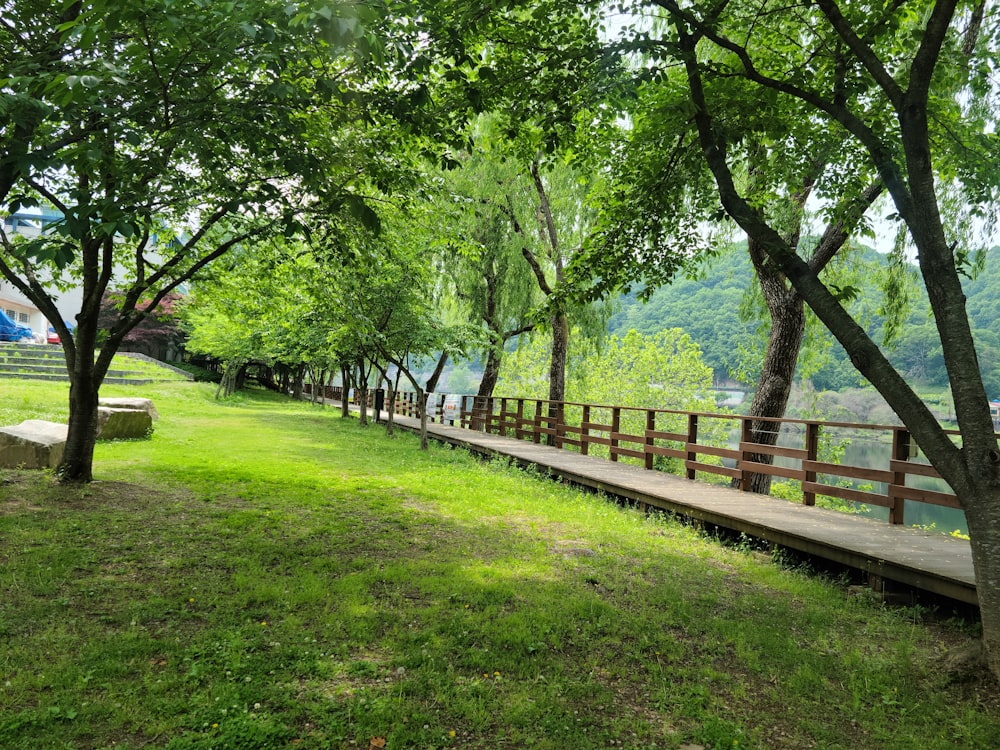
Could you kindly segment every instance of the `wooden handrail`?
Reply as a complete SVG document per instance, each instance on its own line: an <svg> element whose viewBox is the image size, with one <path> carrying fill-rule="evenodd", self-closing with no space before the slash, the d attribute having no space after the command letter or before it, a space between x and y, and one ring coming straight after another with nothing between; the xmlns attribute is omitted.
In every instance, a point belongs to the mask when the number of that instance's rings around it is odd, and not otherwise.
<svg viewBox="0 0 1000 750"><path fill-rule="evenodd" d="M751 423L760 420L737 414L702 412L504 397L481 398L462 395L458 419L451 422L455 426L575 450L584 455L593 455L595 447L612 462L633 459L648 470L658 470L662 460L671 461L690 480L705 474L736 481L747 491L751 474L766 474L799 482L806 506L815 504L816 495L889 508L889 523L904 523L904 499L950 508L961 508L953 492L907 486L909 477L939 479L943 488L948 487L931 465L913 460L912 440L906 428L899 425L883 425L787 418L763 420L776 424L776 428L801 426L802 441L799 446L771 445L751 441ZM849 430L855 433L890 433L892 442L889 459L884 467L853 466L819 459L820 436L833 430ZM705 426L712 423L739 425L740 439L736 447L709 444ZM399 415L420 416L415 394L398 394L394 408ZM445 395L440 393L434 401L433 421L444 422ZM341 399L344 389L335 386L324 389L328 398ZM774 465L773 460L779 457L790 465ZM947 434L958 435L958 430L947 430ZM858 481L871 484L856 487Z"/></svg>

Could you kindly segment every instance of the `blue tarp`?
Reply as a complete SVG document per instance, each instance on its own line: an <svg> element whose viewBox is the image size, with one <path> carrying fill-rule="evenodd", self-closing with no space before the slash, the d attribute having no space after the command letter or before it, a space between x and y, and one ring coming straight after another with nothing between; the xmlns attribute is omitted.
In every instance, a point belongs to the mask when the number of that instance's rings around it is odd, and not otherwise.
<svg viewBox="0 0 1000 750"><path fill-rule="evenodd" d="M32 332L30 328L16 323L0 309L0 341L19 341L24 338L32 338Z"/></svg>

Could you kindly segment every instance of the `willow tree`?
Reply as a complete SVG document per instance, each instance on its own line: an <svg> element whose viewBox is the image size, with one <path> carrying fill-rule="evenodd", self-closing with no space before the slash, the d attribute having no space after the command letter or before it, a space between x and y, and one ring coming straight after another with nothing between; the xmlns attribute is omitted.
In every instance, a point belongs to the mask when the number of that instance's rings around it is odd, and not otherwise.
<svg viewBox="0 0 1000 750"><path fill-rule="evenodd" d="M514 205L521 202L518 175L509 162L490 152L488 144L474 136L471 151L457 155L458 166L441 174L441 188L422 219L429 231L429 242L438 248L443 301L460 319L482 327L486 341L483 372L476 396L487 398L493 395L506 346L510 340L535 328L531 314L540 299L534 274L526 263L510 217Z"/></svg>
<svg viewBox="0 0 1000 750"><path fill-rule="evenodd" d="M493 205L506 213L507 224L535 282L544 309L534 320L553 331L549 398L560 402L565 394L565 363L570 327L577 312L558 291L568 259L578 251L590 217L586 183L600 177L594 153L595 135L615 120L615 111L605 105L618 63L615 57L601 52L598 4L540 0L518 4L504 3L434 2L420 2L419 25L425 35L427 55L432 56L440 79L453 84L435 97L468 117L485 115L489 125L487 150L519 176L500 191L484 186L500 200ZM460 166L458 154L483 145L467 137L455 142L449 166ZM504 205L504 195L514 199Z"/></svg>

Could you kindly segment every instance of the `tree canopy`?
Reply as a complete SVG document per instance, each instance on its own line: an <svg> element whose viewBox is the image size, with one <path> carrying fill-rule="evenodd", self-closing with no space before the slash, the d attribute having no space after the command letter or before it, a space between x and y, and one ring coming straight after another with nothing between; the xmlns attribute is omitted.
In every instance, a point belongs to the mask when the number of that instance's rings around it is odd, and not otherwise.
<svg viewBox="0 0 1000 750"><path fill-rule="evenodd" d="M3 236L0 273L38 307L60 334L71 377L69 437L60 472L65 479L90 479L99 385L122 338L173 290L233 248L247 248L264 238L300 232L304 211L347 212L374 226L378 218L364 199L364 184L389 185L397 170L398 131L385 132L396 120L393 105L409 89L391 68L408 60L404 35L395 34L379 8L363 4L332 6L253 0L213 3L190 0L93 1L56 4L34 0L9 0L0 6L0 81L0 197L12 210L40 205L57 209L63 218L39 237ZM81 289L82 301L71 336L57 310L56 296L69 279ZM98 341L99 305L113 283L120 293L118 315Z"/></svg>

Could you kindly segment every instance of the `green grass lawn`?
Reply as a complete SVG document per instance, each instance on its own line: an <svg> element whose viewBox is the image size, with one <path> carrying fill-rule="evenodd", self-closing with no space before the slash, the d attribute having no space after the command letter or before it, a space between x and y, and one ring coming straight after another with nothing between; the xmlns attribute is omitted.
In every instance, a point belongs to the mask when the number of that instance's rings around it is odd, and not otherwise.
<svg viewBox="0 0 1000 750"><path fill-rule="evenodd" d="M61 488L45 473L0 471L0 748L150 748L391 748L994 748L1000 745L1000 704L993 679L945 670L944 660L976 635L969 624L926 618L920 609L894 609L748 551L725 548L687 527L440 446L422 453L411 435L387 436L335 412L256 391L217 404L212 384L162 383L138 388L106 387L101 395L150 395L162 415L150 440L98 445L92 486ZM4 380L0 422L65 418L65 385Z"/></svg>

